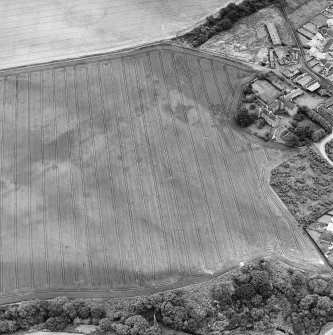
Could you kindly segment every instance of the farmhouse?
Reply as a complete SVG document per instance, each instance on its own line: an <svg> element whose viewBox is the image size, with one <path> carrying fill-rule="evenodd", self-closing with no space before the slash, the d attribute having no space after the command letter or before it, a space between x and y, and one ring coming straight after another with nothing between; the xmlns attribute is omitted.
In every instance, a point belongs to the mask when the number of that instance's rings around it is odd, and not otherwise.
<svg viewBox="0 0 333 335"><path fill-rule="evenodd" d="M282 103L279 101L277 100L275 101L268 106L268 109L272 112L274 113L278 111L281 107Z"/></svg>
<svg viewBox="0 0 333 335"><path fill-rule="evenodd" d="M281 97L280 100L285 111L291 116L292 116L296 115L298 110L298 106L290 101L287 100L283 97Z"/></svg>
<svg viewBox="0 0 333 335"><path fill-rule="evenodd" d="M270 125L275 128L276 127L278 126L280 122L280 118L277 116L271 111L266 108L263 108L260 112L260 116Z"/></svg>
<svg viewBox="0 0 333 335"><path fill-rule="evenodd" d="M270 22L265 24L267 25L266 26L273 44L274 46L278 46L281 45L281 40L278 32L276 28L274 23Z"/></svg>

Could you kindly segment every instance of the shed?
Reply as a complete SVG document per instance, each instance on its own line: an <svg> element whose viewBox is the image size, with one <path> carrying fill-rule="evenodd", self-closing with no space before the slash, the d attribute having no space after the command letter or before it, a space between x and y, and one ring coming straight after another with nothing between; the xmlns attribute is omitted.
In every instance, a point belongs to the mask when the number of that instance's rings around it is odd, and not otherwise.
<svg viewBox="0 0 333 335"><path fill-rule="evenodd" d="M265 24L267 25L266 26L271 39L274 46L281 45L281 40L278 32L276 28L274 23L270 22L269 22Z"/></svg>
<svg viewBox="0 0 333 335"><path fill-rule="evenodd" d="M313 92L318 89L319 89L321 85L317 82L316 82L311 85L307 87L307 90L311 92Z"/></svg>

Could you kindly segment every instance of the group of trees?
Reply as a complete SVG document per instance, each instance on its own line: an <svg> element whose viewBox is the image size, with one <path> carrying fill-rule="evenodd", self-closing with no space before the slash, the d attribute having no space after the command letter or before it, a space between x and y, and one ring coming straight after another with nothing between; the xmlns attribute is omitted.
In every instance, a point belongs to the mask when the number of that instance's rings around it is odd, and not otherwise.
<svg viewBox="0 0 333 335"><path fill-rule="evenodd" d="M325 151L329 159L333 162L333 140L331 140L331 141L325 144Z"/></svg>
<svg viewBox="0 0 333 335"><path fill-rule="evenodd" d="M261 9L273 4L283 5L285 0L244 0L243 2L237 5L234 3L230 3L228 6L221 9L216 17L212 16L208 16L205 23L195 28L190 32L181 37L190 43L195 47L197 47L204 43L209 39L216 34L231 28L233 24L241 18L248 16Z"/></svg>
<svg viewBox="0 0 333 335"><path fill-rule="evenodd" d="M243 128L245 128L252 124L257 118L257 116L249 111L245 106L242 106L238 111L235 117L235 120L238 125Z"/></svg>
<svg viewBox="0 0 333 335"><path fill-rule="evenodd" d="M308 334L317 333L325 322L333 319L333 302L329 297L332 286L332 277L319 276L309 278L300 271L262 260L256 264L250 264L239 269L231 280L218 283L212 290L212 298L218 302L218 317L212 326L216 330L223 331L232 330L236 328L253 330L259 333L268 329L278 328L290 334Z"/></svg>
<svg viewBox="0 0 333 335"><path fill-rule="evenodd" d="M324 158L312 150L308 149L307 151L298 154L288 161L273 169L271 173L270 184L281 199L300 224L307 226L316 219L332 208L333 194L333 169Z"/></svg>
<svg viewBox="0 0 333 335"><path fill-rule="evenodd" d="M332 133L332 126L330 122L327 119L308 107L309 106L300 106L299 109L299 113L301 113L305 115L311 120L315 122L320 125L322 129L317 130L312 133L312 141L317 142L328 134Z"/></svg>
<svg viewBox="0 0 333 335"><path fill-rule="evenodd" d="M115 332L119 335L161 335L160 323L165 326L195 334L221 333L236 329L243 330L252 330L259 333L269 329L279 328L290 334L309 334L318 331L325 322L333 319L333 303L330 298L332 286L332 278L326 275L308 277L300 271L285 266L280 262L263 259L254 263L249 263L227 275L227 279L220 279L197 286L160 293L148 296L124 299L100 300L78 299L70 300L64 297L60 297L47 301L36 300L15 305L3 307L0 314L0 333L13 332L20 329L26 330L33 326L37 329L48 329L52 331L64 330L69 324L96 324L102 332Z"/></svg>

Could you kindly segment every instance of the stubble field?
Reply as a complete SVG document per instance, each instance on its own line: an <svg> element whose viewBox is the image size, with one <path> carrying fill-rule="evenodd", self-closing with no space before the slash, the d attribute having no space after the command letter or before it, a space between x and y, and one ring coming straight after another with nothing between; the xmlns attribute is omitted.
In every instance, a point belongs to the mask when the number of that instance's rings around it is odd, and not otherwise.
<svg viewBox="0 0 333 335"><path fill-rule="evenodd" d="M295 222L268 185L270 167L284 152L247 139L233 128L229 120L240 96L241 88L239 82L252 74L246 66L179 48L161 46L107 57L3 73L0 79L0 158L1 162L0 213L0 290L3 301L13 299L15 294L26 291L73 289L122 289L174 282L180 278L214 272L236 262L260 255L280 254L304 265L320 265L320 258L309 242L295 226Z"/></svg>
<svg viewBox="0 0 333 335"><path fill-rule="evenodd" d="M106 0L73 0L69 1L57 0L1 0L0 27L2 46L0 50L0 69L52 61L62 59L74 58L92 54L103 53L174 37L178 32L191 27L210 13L227 4L230 0Z"/></svg>

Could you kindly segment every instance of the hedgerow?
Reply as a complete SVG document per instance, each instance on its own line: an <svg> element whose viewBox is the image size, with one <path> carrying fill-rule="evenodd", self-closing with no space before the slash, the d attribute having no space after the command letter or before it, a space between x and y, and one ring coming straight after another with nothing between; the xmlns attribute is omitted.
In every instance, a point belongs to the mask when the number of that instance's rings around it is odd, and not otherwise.
<svg viewBox="0 0 333 335"><path fill-rule="evenodd" d="M98 319L98 328L100 332L115 332L119 335L161 335L161 325L194 334L225 333L236 329L240 331L251 330L258 333L279 328L290 334L316 334L326 322L333 320L333 302L330 296L333 281L332 276L327 274L315 275L298 270L266 258L253 263L248 263L218 278L206 283L147 296L123 299L77 299L71 300L65 297L60 297L46 301L35 300L27 303L4 306L0 315L0 333L3 334L26 328L22 326L28 324L32 327L54 331L64 331L68 325L89 324ZM86 319L79 319L83 307L88 308L88 315L85 308L83 315Z"/></svg>

